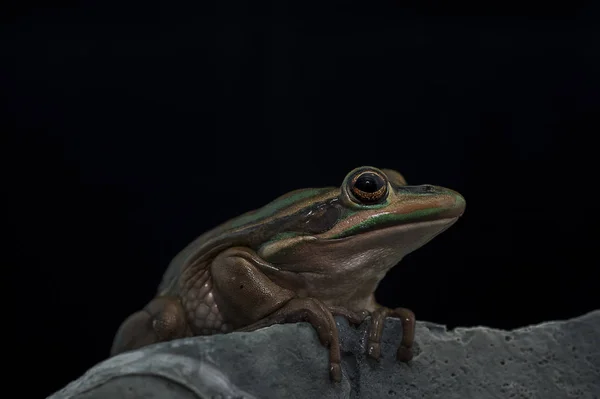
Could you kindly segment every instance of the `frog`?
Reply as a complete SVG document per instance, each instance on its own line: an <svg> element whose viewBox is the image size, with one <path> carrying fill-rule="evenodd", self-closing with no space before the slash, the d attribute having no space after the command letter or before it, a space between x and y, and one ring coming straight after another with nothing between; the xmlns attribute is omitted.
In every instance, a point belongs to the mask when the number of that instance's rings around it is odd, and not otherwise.
<svg viewBox="0 0 600 399"><path fill-rule="evenodd" d="M454 190L429 184L408 185L402 173L392 169L361 166L348 172L339 187L311 188L295 190L281 196L261 208L250 211L223 223L199 236L174 257L165 271L155 296L145 307L126 318L117 330L110 352L111 356L153 344L189 337L252 331L283 323L308 322L314 327L319 341L328 352L328 370L331 381L340 382L342 377L340 342L335 316L343 316L353 325L359 325L368 319L365 355L378 361L381 356L381 340L386 317L400 318L402 331L395 358L401 362L410 362L413 357L416 321L414 312L406 308L389 308L377 303L375 291L386 274L408 254L423 246L455 223L464 213L466 202L463 196Z"/></svg>

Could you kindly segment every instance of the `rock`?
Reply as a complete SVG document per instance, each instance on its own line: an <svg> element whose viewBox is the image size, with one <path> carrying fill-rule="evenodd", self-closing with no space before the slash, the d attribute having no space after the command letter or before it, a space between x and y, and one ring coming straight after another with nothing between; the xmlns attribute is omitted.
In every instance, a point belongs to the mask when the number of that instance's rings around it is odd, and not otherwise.
<svg viewBox="0 0 600 399"><path fill-rule="evenodd" d="M445 326L420 321L417 326L415 356L411 364L396 363L395 354L401 332L401 323L396 319L387 319L383 337L382 358L378 363L364 356L364 342L368 321L354 329L344 318L336 318L342 343L344 376L341 383L331 383L328 377L327 350L320 345L312 327L305 323L272 326L255 332L189 338L155 345L114 357L95 366L81 377L50 397L54 399L70 398L85 399L114 398L288 398L544 398L600 398L600 310L566 321L549 322L511 331L498 330L482 327L447 330Z"/></svg>

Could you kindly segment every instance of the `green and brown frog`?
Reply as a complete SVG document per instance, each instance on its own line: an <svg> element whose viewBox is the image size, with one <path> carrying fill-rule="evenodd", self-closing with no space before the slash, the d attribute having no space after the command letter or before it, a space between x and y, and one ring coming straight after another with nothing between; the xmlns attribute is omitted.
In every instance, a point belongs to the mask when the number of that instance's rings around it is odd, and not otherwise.
<svg viewBox="0 0 600 399"><path fill-rule="evenodd" d="M263 207L235 218L198 237L173 259L165 273L156 297L142 310L131 315L123 322L116 335L110 354L115 354L157 342L191 336L254 330L278 323L306 321L314 326L322 344L329 348L330 376L334 381L341 381L340 348L334 315L343 315L356 325L371 315L366 353L377 360L380 356L380 343L385 317L400 317L404 332L396 355L401 362L411 360L416 318L411 311L403 308L389 309L375 302L374 291L386 273L406 255L422 246L452 225L464 212L465 200L458 192L431 185L409 186L401 174L393 170L362 166L348 173L340 187L296 190L280 197Z"/></svg>

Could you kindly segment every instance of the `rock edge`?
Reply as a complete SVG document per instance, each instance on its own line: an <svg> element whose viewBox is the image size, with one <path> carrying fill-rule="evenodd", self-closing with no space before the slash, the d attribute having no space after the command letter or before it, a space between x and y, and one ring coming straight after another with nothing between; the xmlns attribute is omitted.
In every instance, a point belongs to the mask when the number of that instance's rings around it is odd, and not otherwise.
<svg viewBox="0 0 600 399"><path fill-rule="evenodd" d="M79 378L48 398L52 399L147 398L288 398L569 398L600 399L600 309L565 321L553 321L509 331L481 327L459 328L449 331L445 326L427 322L417 322L415 357L410 364L397 363L395 353L401 334L401 322L396 319L387 319L382 342L382 359L378 362L366 357L364 345L368 321L355 328L342 318L336 318L341 340L343 379L341 383L330 383L328 376L327 351L319 344L315 331L306 323L277 325L254 332L188 338L154 345L114 357L96 365Z"/></svg>

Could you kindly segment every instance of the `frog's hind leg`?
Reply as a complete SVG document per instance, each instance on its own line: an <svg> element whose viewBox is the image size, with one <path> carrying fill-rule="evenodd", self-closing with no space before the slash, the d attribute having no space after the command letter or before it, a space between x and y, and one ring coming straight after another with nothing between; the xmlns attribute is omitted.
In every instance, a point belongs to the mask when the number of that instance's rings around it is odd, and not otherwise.
<svg viewBox="0 0 600 399"><path fill-rule="evenodd" d="M155 343L181 338L187 335L187 325L184 312L180 302L178 298L168 297L158 297L149 302L147 306L142 310L130 315L120 326L115 336L110 353L113 356L123 352L135 349Z"/></svg>

